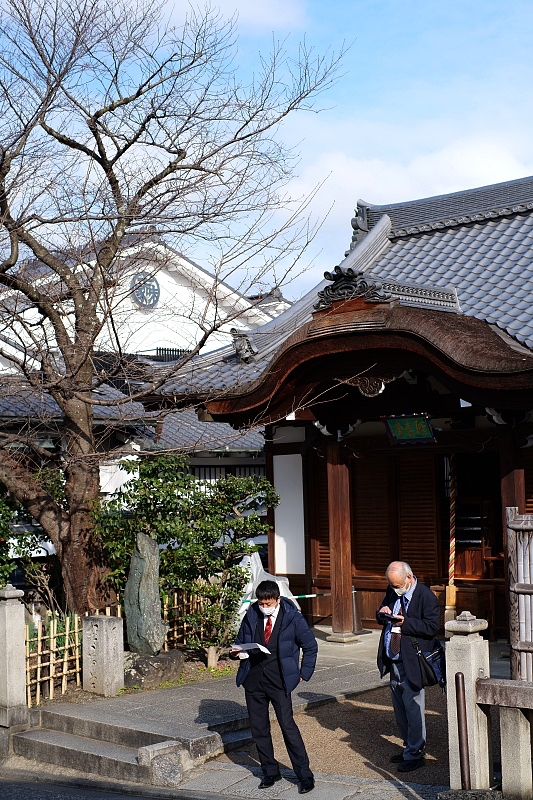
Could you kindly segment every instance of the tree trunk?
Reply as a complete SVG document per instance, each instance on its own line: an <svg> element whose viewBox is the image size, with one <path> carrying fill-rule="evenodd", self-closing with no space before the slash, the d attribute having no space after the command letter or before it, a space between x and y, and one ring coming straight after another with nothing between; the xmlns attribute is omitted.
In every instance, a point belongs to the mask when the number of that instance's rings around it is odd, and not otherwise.
<svg viewBox="0 0 533 800"><path fill-rule="evenodd" d="M68 403L67 408L65 445L69 455L65 472L65 495L69 513L69 523L63 531L65 535L61 542L61 556L62 572L66 602L69 610L82 614L86 611L92 612L102 607L103 600L100 582L103 566L102 552L94 538L94 524L93 513L98 503L100 490L99 475L99 461L93 438L93 415L91 405L81 400L74 399Z"/></svg>

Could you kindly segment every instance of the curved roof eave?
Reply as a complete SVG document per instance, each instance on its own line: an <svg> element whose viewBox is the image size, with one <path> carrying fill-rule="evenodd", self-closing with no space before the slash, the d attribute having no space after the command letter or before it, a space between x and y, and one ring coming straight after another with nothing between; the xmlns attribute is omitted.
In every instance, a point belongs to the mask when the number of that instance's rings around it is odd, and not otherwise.
<svg viewBox="0 0 533 800"><path fill-rule="evenodd" d="M335 356L346 357L347 369L356 369L358 354L363 356L370 350L381 350L389 355L403 353L405 361L412 357L423 358L454 381L485 391L528 392L533 405L533 353L525 356L522 351L512 351L496 332L484 323L471 317L451 315L438 312L403 307L397 304L389 307L377 305L368 311L367 320L362 320L360 311L336 315L336 325L324 325L321 330L319 316L295 332L286 342L267 372L252 383L227 390L224 396L206 401L207 409L215 416L230 416L255 409L267 409L269 405L275 405L274 398L290 383L290 391L297 391L296 369L304 364L308 367L315 361L321 365L316 374L316 383L327 378L327 359Z"/></svg>

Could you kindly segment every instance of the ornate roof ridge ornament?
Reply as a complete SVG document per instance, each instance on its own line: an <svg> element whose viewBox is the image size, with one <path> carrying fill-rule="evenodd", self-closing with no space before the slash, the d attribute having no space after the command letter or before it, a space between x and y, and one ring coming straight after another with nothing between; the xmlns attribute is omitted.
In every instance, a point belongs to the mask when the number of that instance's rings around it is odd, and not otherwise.
<svg viewBox="0 0 533 800"><path fill-rule="evenodd" d="M339 266L335 266L333 273L326 271L324 275L325 279L331 281L333 285L329 286L318 292L319 301L313 306L316 311L330 308L333 302L339 300L347 300L362 297L368 302L378 303L392 301L392 295L382 290L382 283L379 278L363 272L357 272L351 268L344 270Z"/></svg>
<svg viewBox="0 0 533 800"><path fill-rule="evenodd" d="M235 354L239 362L248 363L254 360L255 356L258 352L258 349L247 332L235 328L231 328L230 332L233 338L233 344L235 348Z"/></svg>
<svg viewBox="0 0 533 800"><path fill-rule="evenodd" d="M353 232L349 248L345 253L346 258L351 252L367 234L369 230L368 211L368 207L359 203L354 216L351 220L351 224Z"/></svg>

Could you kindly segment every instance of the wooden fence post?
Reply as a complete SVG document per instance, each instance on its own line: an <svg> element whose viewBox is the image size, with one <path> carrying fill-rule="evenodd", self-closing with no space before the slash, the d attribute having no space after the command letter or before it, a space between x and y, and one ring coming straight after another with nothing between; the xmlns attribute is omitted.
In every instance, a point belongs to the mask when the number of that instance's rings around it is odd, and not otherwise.
<svg viewBox="0 0 533 800"><path fill-rule="evenodd" d="M509 596L509 615L511 658L511 679L533 682L533 515L519 515L517 507L506 507L507 531L507 549Z"/></svg>

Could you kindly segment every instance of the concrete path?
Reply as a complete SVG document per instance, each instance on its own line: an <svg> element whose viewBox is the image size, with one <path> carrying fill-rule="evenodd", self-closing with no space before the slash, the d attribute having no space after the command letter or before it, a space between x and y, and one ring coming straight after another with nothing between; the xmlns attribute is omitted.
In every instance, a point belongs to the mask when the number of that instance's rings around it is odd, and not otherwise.
<svg viewBox="0 0 533 800"><path fill-rule="evenodd" d="M235 686L234 678L222 678L215 681L204 681L173 688L159 689L81 704L57 704L57 708L84 719L111 721L124 727L154 732L172 738L189 728L192 735L208 728L223 733L245 726L247 718L243 691ZM193 798L242 798L270 800L296 800L297 788L293 773L284 770L284 779L267 791L258 789L260 773L257 767L211 761L188 774L179 789L169 790L93 780L60 773L60 768L50 766L50 775L43 776L42 767L38 779L100 789L109 788L149 797ZM328 642L326 638L329 628L317 627L315 631L319 645L317 668L311 681L302 685L293 695L295 710L298 714L313 706L330 702L382 686L375 663L379 632L375 631L360 636L356 643L345 645ZM393 800L436 800L438 792L447 788L393 780L387 774L378 780L328 774L316 774L316 787L312 794L313 800L350 800L354 798ZM501 657L508 647L500 643L491 645L491 673L493 677L509 677L509 660ZM31 772L19 761L0 769L0 779L31 778Z"/></svg>

